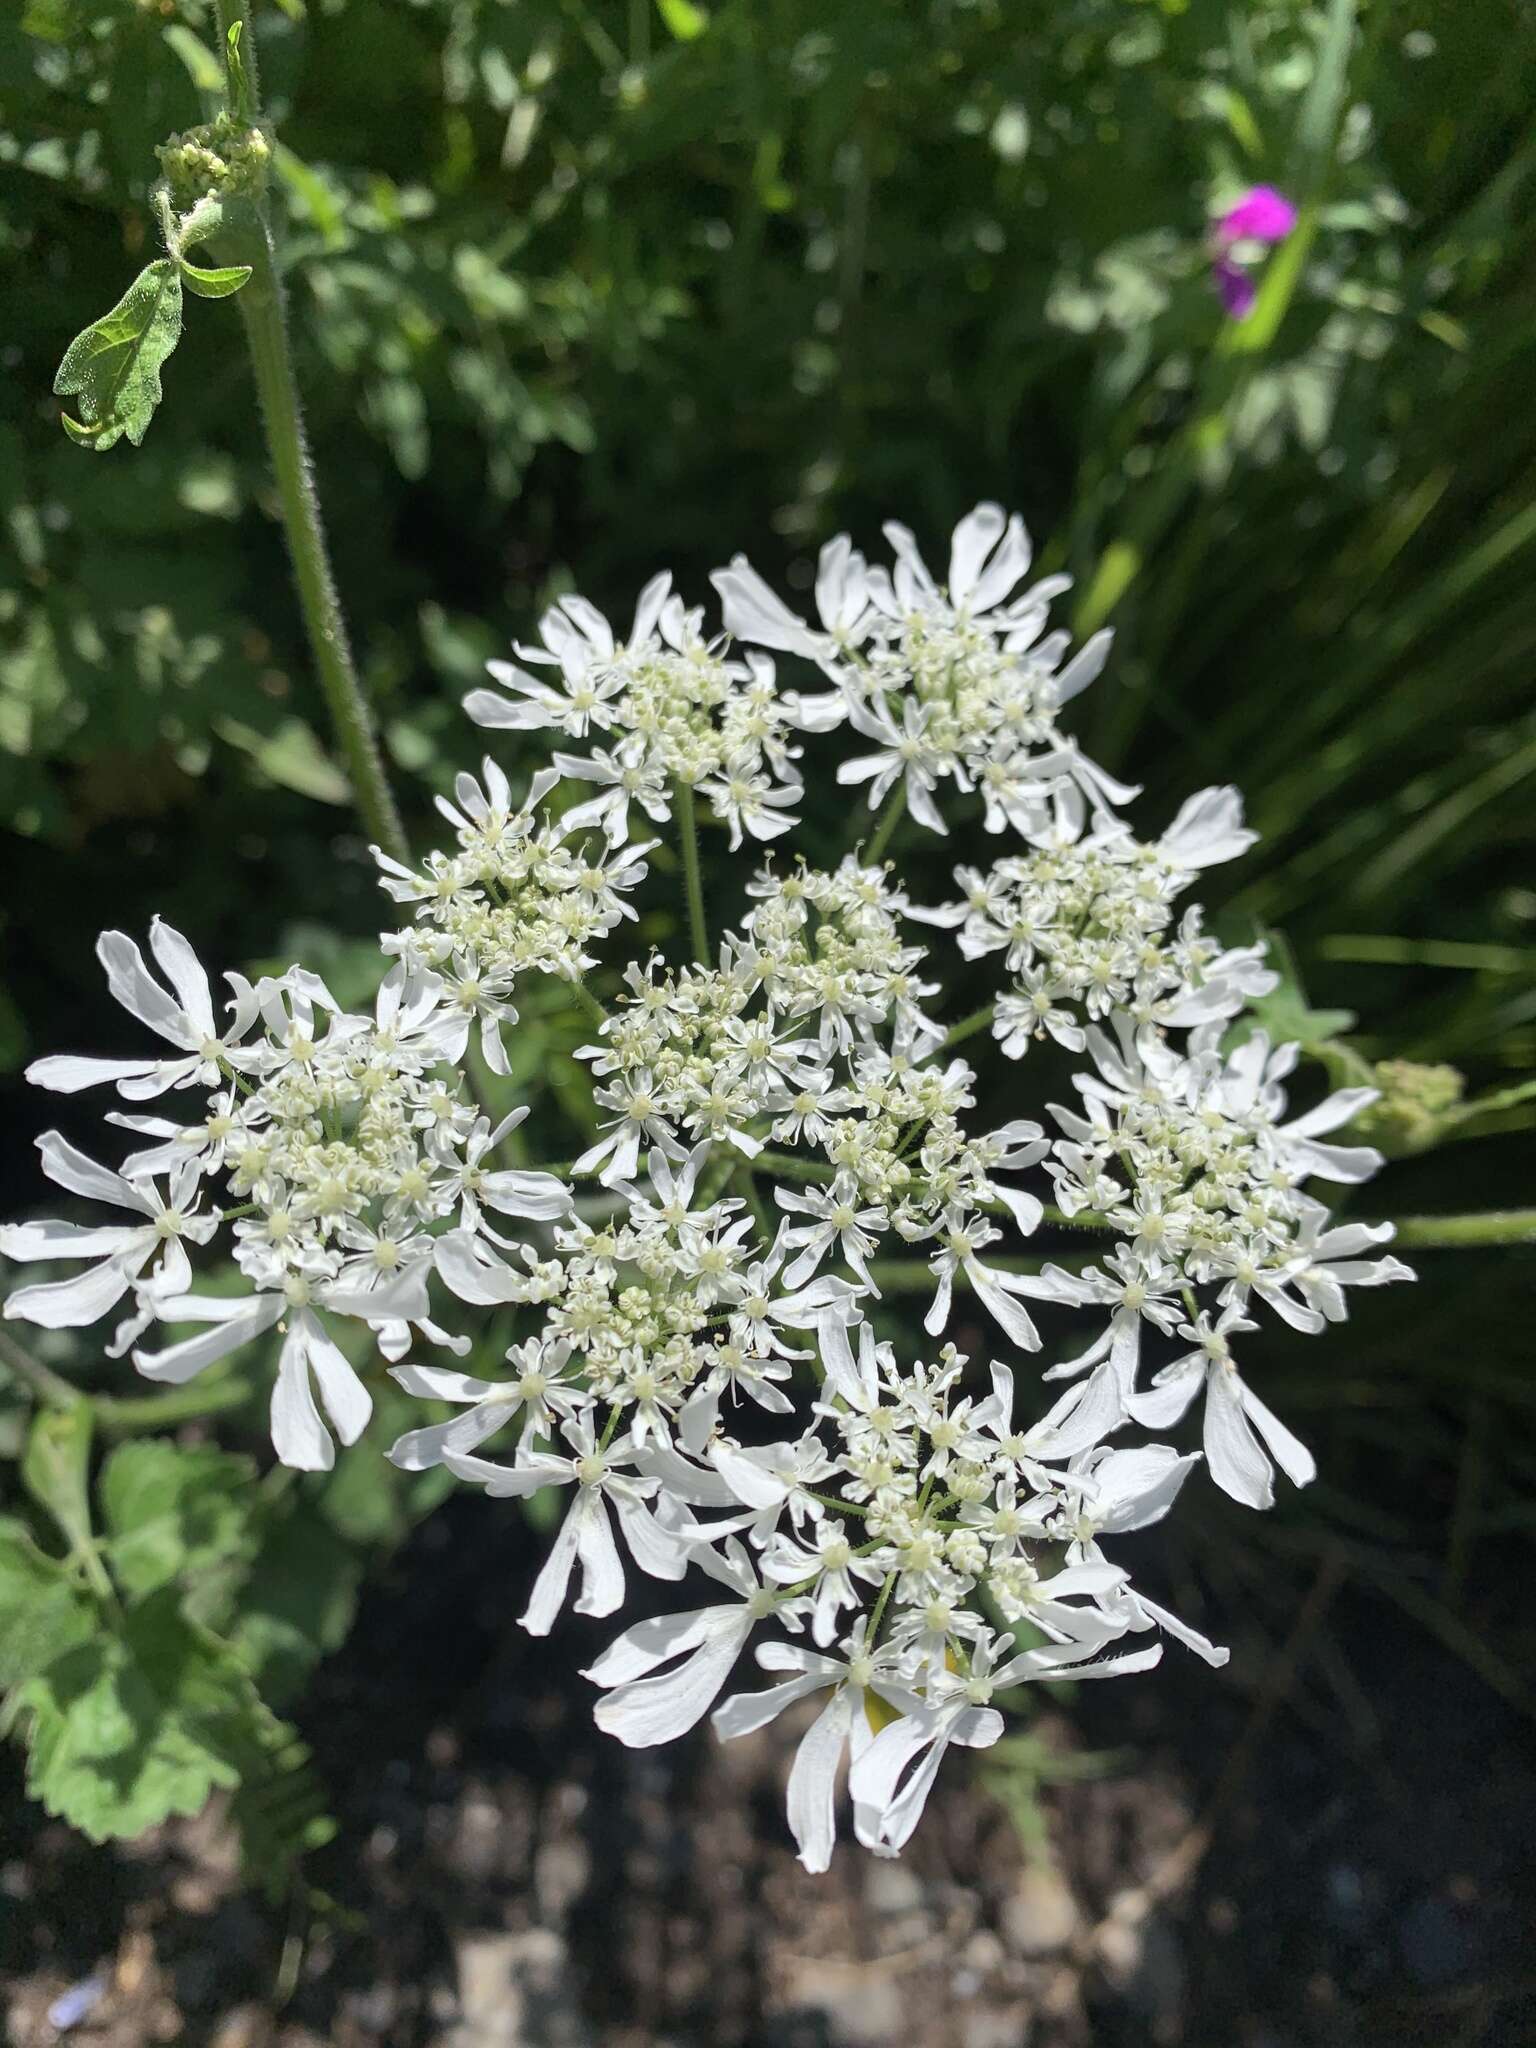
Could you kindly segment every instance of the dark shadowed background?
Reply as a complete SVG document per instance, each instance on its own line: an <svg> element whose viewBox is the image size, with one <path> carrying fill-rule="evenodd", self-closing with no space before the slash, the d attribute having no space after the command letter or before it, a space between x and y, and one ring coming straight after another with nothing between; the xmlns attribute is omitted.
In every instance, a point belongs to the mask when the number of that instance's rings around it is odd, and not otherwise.
<svg viewBox="0 0 1536 2048"><path fill-rule="evenodd" d="M619 617L658 565L696 599L732 550L803 589L822 540L901 517L931 550L979 497L1021 510L1080 630L1112 620L1117 653L1075 720L1088 751L1147 791L1133 815L1150 834L1205 782L1237 780L1264 842L1207 892L1223 932L1274 934L1287 970L1274 1021L1335 1072L1385 1062L1374 1139L1394 1156L1360 1212L1409 1216L1529 1205L1536 1031L1536 408L1536 29L1516 0L1312 7L1276 0L909 0L269 0L256 15L297 353L338 577L414 844L432 844L431 797L483 749L458 699L552 593L575 586ZM722 1754L703 1733L662 1757L624 1754L591 1730L579 1623L538 1645L515 1629L541 1540L512 1503L428 1499L378 1458L289 1489L247 1651L313 1755L274 1831L338 1831L265 1887L222 1812L96 1849L24 1801L19 1750L1 1764L0 1955L16 2044L51 2042L50 2000L95 1976L81 2037L109 2041L755 2048L1467 2044L1535 2038L1531 1546L1536 1515L1531 1251L1423 1251L1419 1287L1364 1296L1346 1326L1257 1350L1252 1376L1317 1453L1321 1478L1261 1520L1192 1483L1174 1521L1126 1547L1140 1578L1234 1650L1217 1675L1172 1651L1152 1676L1059 1699L971 1774L953 1765L905 1862L875 1867L844 1848L824 1881L794 1865L780 1811L788 1730ZM64 347L153 253L154 145L201 118L212 30L189 0L23 0L0 17L0 931L0 1196L9 1215L41 1200L30 1136L49 1117L20 1076L38 1052L127 1047L90 951L97 929L167 915L218 965L313 964L347 1001L366 990L380 903L306 658L234 308L194 301L145 445L94 455L65 440L49 385ZM1250 321L1229 322L1209 282L1207 222L1256 182L1286 190L1303 220ZM34 1347L61 1372L99 1390L121 1376L82 1335ZM0 1484L10 1496L28 1401L13 1375L0 1384ZM262 1449L260 1399L192 1432L237 1453ZM521 1094L552 1114L539 1016L516 1054ZM998 1113L1016 1113L1020 1070L977 1056ZM916 895L945 892L932 844L907 851ZM646 934L678 915L663 856ZM740 881L720 839L710 886Z"/></svg>

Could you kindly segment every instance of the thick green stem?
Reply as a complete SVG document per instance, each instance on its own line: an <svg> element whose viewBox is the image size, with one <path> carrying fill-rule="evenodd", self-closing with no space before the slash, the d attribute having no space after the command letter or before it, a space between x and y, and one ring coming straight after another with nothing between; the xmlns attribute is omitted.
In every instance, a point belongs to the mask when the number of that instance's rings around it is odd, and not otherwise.
<svg viewBox="0 0 1536 2048"><path fill-rule="evenodd" d="M906 809L906 790L904 781L899 781L889 794L870 840L863 853L864 864L874 866L880 862Z"/></svg>
<svg viewBox="0 0 1536 2048"><path fill-rule="evenodd" d="M695 961L702 967L709 966L710 956L693 790L690 784L679 781L676 786L675 807L684 872L691 940Z"/></svg>

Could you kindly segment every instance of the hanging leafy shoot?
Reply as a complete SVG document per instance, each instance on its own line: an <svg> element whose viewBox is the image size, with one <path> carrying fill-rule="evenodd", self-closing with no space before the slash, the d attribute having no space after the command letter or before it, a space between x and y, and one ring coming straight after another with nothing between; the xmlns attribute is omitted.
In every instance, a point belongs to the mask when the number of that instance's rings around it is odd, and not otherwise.
<svg viewBox="0 0 1536 2048"><path fill-rule="evenodd" d="M161 370L181 338L184 284L199 298L229 298L251 279L252 265L240 263L204 268L189 261L185 251L233 225L260 200L271 148L262 130L226 111L209 123L172 138L159 152L164 176L152 197L167 254L147 264L116 306L76 337L66 352L54 382L56 396L78 398L80 419L64 413L63 428L79 444L103 453L124 437L139 446L162 397Z"/></svg>

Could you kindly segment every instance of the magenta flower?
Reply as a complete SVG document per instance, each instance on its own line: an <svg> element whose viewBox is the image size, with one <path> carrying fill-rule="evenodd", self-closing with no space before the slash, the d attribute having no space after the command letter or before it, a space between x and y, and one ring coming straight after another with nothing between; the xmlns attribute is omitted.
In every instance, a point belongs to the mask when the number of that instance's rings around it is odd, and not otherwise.
<svg viewBox="0 0 1536 2048"><path fill-rule="evenodd" d="M1285 240L1295 227L1298 214L1293 203L1275 187L1263 185L1252 188L1213 224L1212 276L1228 316L1240 320L1248 318L1256 298L1256 287L1249 267L1254 257L1240 245L1260 244L1267 249Z"/></svg>

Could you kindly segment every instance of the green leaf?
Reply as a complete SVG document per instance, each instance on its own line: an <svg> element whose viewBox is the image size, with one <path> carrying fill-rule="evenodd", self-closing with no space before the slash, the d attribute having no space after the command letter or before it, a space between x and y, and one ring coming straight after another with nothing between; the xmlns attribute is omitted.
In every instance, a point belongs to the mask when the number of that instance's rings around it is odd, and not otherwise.
<svg viewBox="0 0 1536 2048"><path fill-rule="evenodd" d="M249 755L260 771L272 782L320 802L344 806L350 799L350 786L342 772L326 754L317 736L307 724L295 717L284 720L274 733L262 733L235 719L217 719L213 727L222 739Z"/></svg>
<svg viewBox="0 0 1536 2048"><path fill-rule="evenodd" d="M173 1814L194 1815L215 1789L239 1784L241 1760L261 1738L264 1714L243 1670L224 1646L180 1616L176 1589L167 1587L127 1613L119 1633L101 1635L70 1648L22 1686L17 1700L30 1725L29 1790L51 1814L66 1820L94 1842L135 1836Z"/></svg>
<svg viewBox="0 0 1536 2048"><path fill-rule="evenodd" d="M73 1551L85 1550L92 1541L92 1533L87 1484L92 1422L90 1405L82 1398L66 1408L40 1410L31 1427L21 1466L22 1480L34 1499L53 1517Z"/></svg>
<svg viewBox="0 0 1536 2048"><path fill-rule="evenodd" d="M197 296L207 299L224 299L239 291L252 275L252 267L248 265L234 265L210 268L199 267L182 258L180 262L180 276Z"/></svg>
<svg viewBox="0 0 1536 2048"><path fill-rule="evenodd" d="M203 1448L184 1449L163 1440L122 1444L108 1459L101 1478L100 1495L111 1567L125 1593L136 1598L172 1582L183 1574L213 1565L256 1544L252 1524L254 1468L248 1460Z"/></svg>
<svg viewBox="0 0 1536 2048"><path fill-rule="evenodd" d="M363 1553L329 1527L309 1500L298 1501L266 1533L250 1568L225 1591L230 1646L250 1671L264 1699L280 1706L298 1695L320 1657L340 1647L350 1628L363 1569Z"/></svg>
<svg viewBox="0 0 1536 2048"><path fill-rule="evenodd" d="M667 29L676 40L686 42L695 40L705 32L709 23L708 12L690 0L656 0L658 11Z"/></svg>
<svg viewBox="0 0 1536 2048"><path fill-rule="evenodd" d="M64 1564L39 1549L22 1523L8 1519L0 1522L0 1694L34 1676L60 1655L91 1636L97 1624L93 1608L75 1587Z"/></svg>
<svg viewBox="0 0 1536 2048"><path fill-rule="evenodd" d="M1312 1009L1293 953L1282 932L1261 928L1258 935L1265 941L1268 951L1267 965L1279 976L1277 987L1266 996L1251 999L1244 1014L1235 1021L1224 1042L1230 1049L1242 1043L1259 1027L1266 1031L1273 1044L1296 1042L1313 1053L1351 1029L1357 1020L1353 1012L1341 1009Z"/></svg>
<svg viewBox="0 0 1536 2048"><path fill-rule="evenodd" d="M182 62L194 87L202 93L222 93L224 84L223 72L216 56L193 30L180 23L172 23L162 30L162 38Z"/></svg>
<svg viewBox="0 0 1536 2048"><path fill-rule="evenodd" d="M80 421L64 415L65 430L79 443L104 453L126 434L132 444L139 446L162 395L160 371L180 337L182 322L182 286L176 263L163 257L147 265L114 308L77 337L66 352L54 381L55 394L79 397Z"/></svg>

